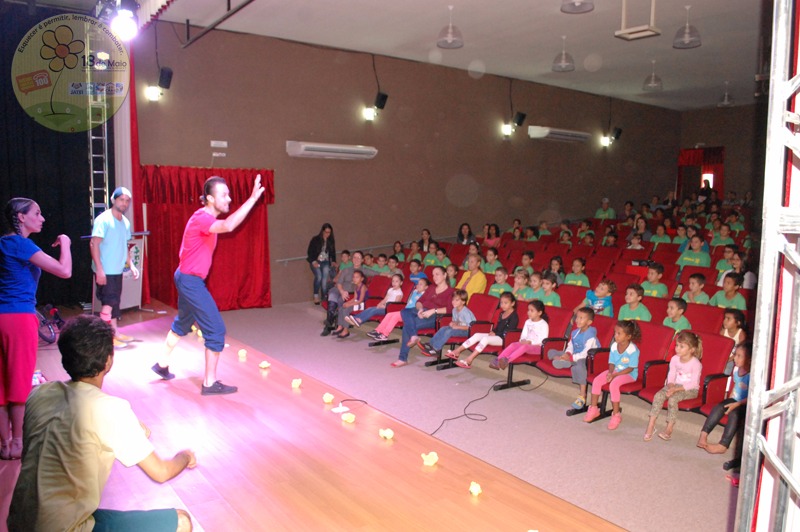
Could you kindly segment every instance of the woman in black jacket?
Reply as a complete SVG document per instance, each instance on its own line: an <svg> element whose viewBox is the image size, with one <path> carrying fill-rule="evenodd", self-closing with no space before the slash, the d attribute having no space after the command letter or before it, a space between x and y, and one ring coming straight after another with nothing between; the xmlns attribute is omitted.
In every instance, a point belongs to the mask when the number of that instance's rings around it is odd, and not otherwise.
<svg viewBox="0 0 800 532"><path fill-rule="evenodd" d="M307 260L314 275L314 304L320 304L321 299L326 299L329 286L331 268L336 266L336 255L335 242L332 225L324 222L318 235L314 236L309 242L307 254Z"/></svg>

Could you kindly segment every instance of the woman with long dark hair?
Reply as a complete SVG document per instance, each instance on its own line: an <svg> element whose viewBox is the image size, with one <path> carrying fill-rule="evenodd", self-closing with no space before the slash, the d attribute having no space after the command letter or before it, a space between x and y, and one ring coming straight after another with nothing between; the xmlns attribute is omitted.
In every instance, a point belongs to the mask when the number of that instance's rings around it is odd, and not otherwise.
<svg viewBox="0 0 800 532"><path fill-rule="evenodd" d="M335 265L336 256L335 241L332 225L324 222L318 235L314 236L309 243L307 253L307 260L314 276L313 295L315 304L320 304L321 299L326 299L329 286L331 268Z"/></svg>
<svg viewBox="0 0 800 532"><path fill-rule="evenodd" d="M51 246L60 248L60 256L57 260L43 252L29 237L33 233L40 233L44 222L40 208L35 201L25 198L13 198L6 205L3 222L6 226L0 238L0 459L20 459L22 450L22 434L25 403L31 390L38 346L38 320L36 316L36 292L42 269L61 278L70 278L72 273L71 242L67 235L60 234Z"/></svg>

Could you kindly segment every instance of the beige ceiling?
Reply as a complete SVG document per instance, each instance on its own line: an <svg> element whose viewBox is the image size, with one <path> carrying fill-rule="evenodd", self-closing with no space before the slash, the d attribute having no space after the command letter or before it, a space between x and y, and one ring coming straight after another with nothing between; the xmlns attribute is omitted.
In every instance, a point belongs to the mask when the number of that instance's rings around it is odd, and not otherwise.
<svg viewBox="0 0 800 532"><path fill-rule="evenodd" d="M654 21L662 35L630 42L613 37L621 25L622 0L596 0L594 12L578 15L560 13L561 0L256 0L219 26L223 30L261 35L436 64L465 70L465 75L495 74L678 110L714 107L723 95L725 80L730 83L730 92L737 105L754 103L755 75L761 65L759 49L763 24L767 29L764 46L769 47L771 0L657 0ZM228 0L173 0L159 19L205 27L226 13ZM466 46L456 50L441 50L434 45L439 32L448 22L448 3L454 5L454 24L462 30ZM672 49L672 38L686 22L685 4L691 4L690 22L699 29L703 46L688 50ZM628 0L628 27L648 23L650 12L650 0ZM561 50L561 35L567 35L567 50L575 58L576 70L570 73L551 72L552 61ZM641 85L650 71L653 58L665 89L659 93L645 93ZM81 0L52 0L48 3L77 3ZM229 0L234 8L244 0Z"/></svg>

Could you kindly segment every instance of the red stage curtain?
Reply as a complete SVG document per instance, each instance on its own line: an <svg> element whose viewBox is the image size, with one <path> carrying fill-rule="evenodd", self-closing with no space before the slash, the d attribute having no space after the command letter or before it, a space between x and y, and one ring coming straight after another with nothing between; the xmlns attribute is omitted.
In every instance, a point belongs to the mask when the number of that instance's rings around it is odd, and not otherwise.
<svg viewBox="0 0 800 532"><path fill-rule="evenodd" d="M271 306L270 264L269 257L267 203L274 203L274 172L266 169L237 169L203 168L146 165L140 167L139 176L146 213L147 229L152 233L148 238L149 281L151 296L173 306L177 305L177 294L172 277L179 261L178 254L186 221L201 206L200 201L204 181L211 176L222 176L228 184L232 196L231 213L250 196L255 176L261 174L265 192L248 217L233 233L219 235L218 243L207 285L220 310L228 310Z"/></svg>

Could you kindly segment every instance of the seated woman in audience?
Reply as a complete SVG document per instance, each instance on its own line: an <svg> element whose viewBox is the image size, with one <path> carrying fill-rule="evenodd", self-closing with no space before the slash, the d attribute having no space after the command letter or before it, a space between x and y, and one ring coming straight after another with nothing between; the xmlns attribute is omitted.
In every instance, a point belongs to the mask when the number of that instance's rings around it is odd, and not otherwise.
<svg viewBox="0 0 800 532"><path fill-rule="evenodd" d="M469 370L473 361L487 346L502 346L505 336L509 331L517 328L518 322L518 318L515 307L516 301L512 293L506 292L501 295L500 302L500 307L501 313L496 326L489 333L475 333L454 351L447 351L446 356L455 360L458 366ZM467 349L472 348L472 346L476 346L471 354L463 361L459 359L460 354Z"/></svg>
<svg viewBox="0 0 800 532"><path fill-rule="evenodd" d="M630 241L634 235L639 234L643 242L649 242L652 237L652 234L648 227L646 219L640 215L636 217L634 228L628 236L626 240Z"/></svg>
<svg viewBox="0 0 800 532"><path fill-rule="evenodd" d="M486 230L484 234L484 240L482 244L484 248L490 248L499 246L501 242L501 238L499 226L493 223L491 224L487 224Z"/></svg>
<svg viewBox="0 0 800 532"><path fill-rule="evenodd" d="M469 327L476 319L474 315L470 309L466 307L468 296L465 290L455 290L452 301L453 306L452 317L450 324L440 328L428 343L422 342L420 347L424 355L433 357L438 356L439 352L450 339L455 337L460 338L468 336Z"/></svg>
<svg viewBox="0 0 800 532"><path fill-rule="evenodd" d="M432 273L433 283L416 303L415 308L411 309L407 308L401 311L401 318L403 322L403 331L399 358L390 365L396 368L408 365L408 355L411 347L419 342L417 334L418 329L434 327L436 320L436 316L451 313L452 309L452 297L454 290L448 285L444 268L435 266Z"/></svg>
<svg viewBox="0 0 800 532"><path fill-rule="evenodd" d="M718 286L722 287L725 275L730 271L744 275L743 276L743 282L741 288L748 290L751 290L755 288L757 279L755 274L751 271L749 271L746 260L747 254L742 251L735 251L730 260L732 268L721 273L717 285Z"/></svg>
<svg viewBox="0 0 800 532"><path fill-rule="evenodd" d="M429 253L429 246L433 241L430 231L426 228L424 228L421 233L421 237L418 243L419 243L420 251L423 253Z"/></svg>
<svg viewBox="0 0 800 532"><path fill-rule="evenodd" d="M480 268L480 255L468 255L467 260L467 270L462 276L455 288L465 290L470 298L474 293L482 293L486 290L487 281L486 276Z"/></svg>
<svg viewBox="0 0 800 532"><path fill-rule="evenodd" d="M563 260L561 256L555 255L550 260L549 267L545 269L542 273L545 274L549 272L553 273L556 277L556 286L564 283L566 273L563 266Z"/></svg>
<svg viewBox="0 0 800 532"><path fill-rule="evenodd" d="M405 254L403 250L403 246L400 241L396 241L393 245L393 250L392 254L397 258L398 262L402 263L406 261Z"/></svg>
<svg viewBox="0 0 800 532"><path fill-rule="evenodd" d="M521 227L514 227L512 231L512 240L519 241L524 240L523 231Z"/></svg>
<svg viewBox="0 0 800 532"><path fill-rule="evenodd" d="M462 223L459 229L458 233L456 237L456 243L459 244L466 245L475 242L475 236L472 231L470 225L467 223Z"/></svg>
<svg viewBox="0 0 800 532"><path fill-rule="evenodd" d="M401 320L401 311L394 311L386 314L374 331L367 333L367 336L375 340L382 341L387 340L390 333ZM429 287L430 283L426 277L422 277L416 282L415 289L410 295L405 309L411 309L415 308L416 303Z"/></svg>
<svg viewBox="0 0 800 532"><path fill-rule="evenodd" d="M519 341L512 343L503 350L489 365L490 368L499 370L506 369L508 365L525 354L541 354L542 344L543 340L549 336L549 332L548 317L545 310L545 306L540 300L533 300L528 303L527 318L522 331Z"/></svg>
<svg viewBox="0 0 800 532"><path fill-rule="evenodd" d="M376 316L382 316L386 314L386 307L388 303L402 301L403 292L402 289L403 277L399 274L394 274L391 280L391 284L384 297L376 306L367 308L355 316L351 314L344 317L348 323L356 327L360 327L362 323Z"/></svg>

